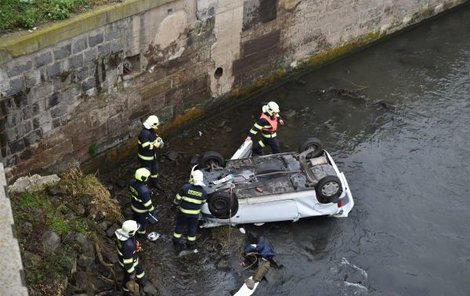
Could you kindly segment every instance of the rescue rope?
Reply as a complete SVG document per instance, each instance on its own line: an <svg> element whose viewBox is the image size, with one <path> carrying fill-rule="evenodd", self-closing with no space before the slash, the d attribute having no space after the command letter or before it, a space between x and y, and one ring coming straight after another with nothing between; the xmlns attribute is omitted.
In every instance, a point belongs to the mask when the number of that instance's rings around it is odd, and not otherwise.
<svg viewBox="0 0 470 296"><path fill-rule="evenodd" d="M243 271L247 270L254 266L258 261L258 256L254 253L249 253L245 255L243 259L245 259L245 258L250 256L255 258L253 262L251 264L246 267L244 267Z"/></svg>

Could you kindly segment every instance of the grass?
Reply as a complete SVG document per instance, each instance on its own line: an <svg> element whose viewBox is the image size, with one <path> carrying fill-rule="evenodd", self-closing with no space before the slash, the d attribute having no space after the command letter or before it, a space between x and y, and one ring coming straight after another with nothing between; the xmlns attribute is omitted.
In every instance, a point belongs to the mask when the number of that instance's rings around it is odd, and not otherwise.
<svg viewBox="0 0 470 296"><path fill-rule="evenodd" d="M107 240L97 228L97 223L105 218L109 221L122 221L122 216L119 204L112 198L109 192L94 175L83 174L79 168L72 168L61 174L61 179L58 183L34 192L15 193L11 195L11 200L18 240L22 251L26 282L31 296L60 295L67 295L65 292L67 285L73 278L71 271L76 264L77 248L76 241L66 239L70 233L80 233L86 236L90 243L107 244ZM60 246L53 251L45 249L43 245L43 236L46 231L52 231L61 237Z"/></svg>
<svg viewBox="0 0 470 296"><path fill-rule="evenodd" d="M91 9L97 6L116 2L118 0L0 0L0 34L6 33L14 31L33 28L41 24L53 21L62 20L69 18L71 14L83 12Z"/></svg>

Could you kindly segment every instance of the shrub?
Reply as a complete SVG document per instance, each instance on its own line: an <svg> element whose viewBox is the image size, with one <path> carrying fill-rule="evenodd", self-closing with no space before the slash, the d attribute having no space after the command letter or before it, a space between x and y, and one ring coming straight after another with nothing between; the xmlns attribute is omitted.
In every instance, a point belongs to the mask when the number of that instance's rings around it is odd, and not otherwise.
<svg viewBox="0 0 470 296"><path fill-rule="evenodd" d="M30 29L38 25L50 21L67 19L72 13L81 12L94 7L94 6L116 2L118 0L0 0L0 34L20 29Z"/></svg>

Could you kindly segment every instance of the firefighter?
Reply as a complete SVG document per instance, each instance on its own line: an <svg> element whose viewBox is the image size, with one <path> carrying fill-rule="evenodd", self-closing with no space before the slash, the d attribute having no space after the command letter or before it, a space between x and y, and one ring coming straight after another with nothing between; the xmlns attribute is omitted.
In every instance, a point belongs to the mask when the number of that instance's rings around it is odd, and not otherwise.
<svg viewBox="0 0 470 296"><path fill-rule="evenodd" d="M186 228L187 228L187 238L186 245L188 249L195 249L195 245L198 223L199 216L202 205L206 202L207 194L204 188L203 175L202 171L198 170L193 170L190 177L189 184L184 185L176 196L173 202L177 207L176 226L173 235L173 242L175 246L181 246L181 238Z"/></svg>
<svg viewBox="0 0 470 296"><path fill-rule="evenodd" d="M145 167L149 169L151 173L150 180L150 184L157 189L162 190L158 177L158 167L156 155L156 150L159 148L163 148L164 143L161 137L157 136L157 130L159 125L159 121L158 117L154 115L150 115L143 123L143 128L140 133L138 139L138 156L141 167Z"/></svg>
<svg viewBox="0 0 470 296"><path fill-rule="evenodd" d="M279 114L280 110L279 105L271 100L268 104L262 107L262 113L257 121L251 129L250 128L249 134L246 139L248 141L260 131L261 131L262 139L257 142L253 142L253 155L262 155L262 148L269 144L273 154L280 152L280 147L279 142L277 139L277 132L278 124L283 125L284 123Z"/></svg>
<svg viewBox="0 0 470 296"><path fill-rule="evenodd" d="M154 219L156 223L156 217L155 210L151 198L151 192L147 184L148 181L152 173L146 168L140 168L136 170L134 178L127 187L130 193L131 201L131 207L133 214L133 219L139 223L140 227L137 233L142 235L146 233L146 227L148 219Z"/></svg>
<svg viewBox="0 0 470 296"><path fill-rule="evenodd" d="M145 273L142 266L139 261L138 254L141 249L139 241L135 240L135 235L140 226L135 220L127 220L122 224L122 228L116 230L115 233L117 239L116 241L118 257L118 262L122 269L124 274L122 283L123 295L127 296L132 294L135 295L136 291L144 287L146 282ZM137 288L135 284L139 284Z"/></svg>

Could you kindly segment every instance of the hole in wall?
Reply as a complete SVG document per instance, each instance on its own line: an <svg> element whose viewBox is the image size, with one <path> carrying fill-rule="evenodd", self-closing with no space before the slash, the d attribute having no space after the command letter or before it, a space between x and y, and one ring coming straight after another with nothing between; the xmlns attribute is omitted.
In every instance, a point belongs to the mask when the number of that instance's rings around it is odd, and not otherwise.
<svg viewBox="0 0 470 296"><path fill-rule="evenodd" d="M217 80L218 79L223 75L223 68L219 67L215 70L214 75L214 76Z"/></svg>

